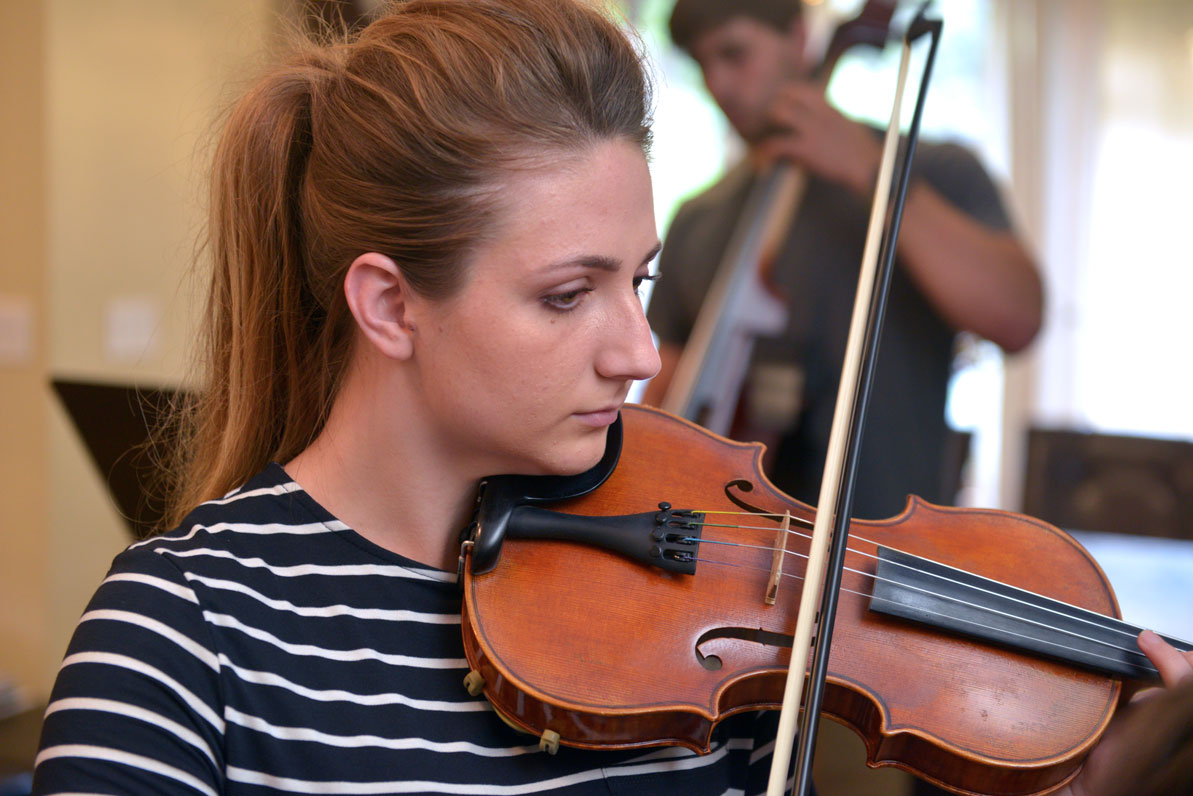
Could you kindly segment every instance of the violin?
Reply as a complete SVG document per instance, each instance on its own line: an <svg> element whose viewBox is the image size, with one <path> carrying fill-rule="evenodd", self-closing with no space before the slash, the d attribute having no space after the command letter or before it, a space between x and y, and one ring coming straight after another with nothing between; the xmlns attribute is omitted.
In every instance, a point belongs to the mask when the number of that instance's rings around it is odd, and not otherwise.
<svg viewBox="0 0 1193 796"><path fill-rule="evenodd" d="M484 482L462 549L463 631L471 691L482 692L509 724L539 736L544 747L560 744L593 749L678 745L708 753L713 728L727 716L780 705L814 509L780 492L761 471L762 444L733 442L658 409L627 405L610 431L605 457L593 469L575 477L498 476ZM1004 511L938 507L912 496L901 515L880 521L852 520L822 710L862 736L869 766L895 766L958 793L1029 794L1049 791L1070 781L1104 730L1130 681L1156 679L1155 670L1134 644L1140 630L1122 622L1111 585L1093 558L1070 535L1040 520ZM1182 651L1193 645L1169 638Z"/></svg>

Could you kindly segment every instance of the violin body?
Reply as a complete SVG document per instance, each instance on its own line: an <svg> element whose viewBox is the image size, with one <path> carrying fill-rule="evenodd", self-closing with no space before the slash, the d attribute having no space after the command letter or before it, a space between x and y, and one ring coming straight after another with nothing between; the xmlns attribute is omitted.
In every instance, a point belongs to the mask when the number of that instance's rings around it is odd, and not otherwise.
<svg viewBox="0 0 1193 796"><path fill-rule="evenodd" d="M679 745L707 753L713 727L728 715L780 706L791 651L776 639L793 632L808 539L789 535L776 604L765 602L779 521L759 515L723 520L707 514L695 575L667 572L607 551L567 542L507 539L493 570L475 576L465 561L463 627L466 655L493 706L512 724L534 734L555 731L566 745L592 749ZM1121 680L876 613L869 608L877 545L894 547L1109 616L1119 616L1114 595L1101 569L1073 538L1044 522L1006 512L938 507L912 497L902 515L884 521L854 521L830 658L823 711L856 731L865 742L869 766L897 766L959 793L1024 794L1050 791L1071 779L1111 718L1123 688ZM744 506L810 520L815 510L778 491L760 471L762 445L731 442L679 418L651 409L626 405L622 413L626 439L619 464L602 487L551 508L574 514L597 516L656 511L659 501L698 511L740 512ZM758 530L713 527L722 521Z"/></svg>

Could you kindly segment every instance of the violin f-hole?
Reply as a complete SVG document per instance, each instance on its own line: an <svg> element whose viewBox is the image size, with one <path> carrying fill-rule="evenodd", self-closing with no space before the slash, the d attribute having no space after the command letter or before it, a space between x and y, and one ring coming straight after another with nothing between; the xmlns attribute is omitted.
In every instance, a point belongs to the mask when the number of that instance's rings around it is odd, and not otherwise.
<svg viewBox="0 0 1193 796"><path fill-rule="evenodd" d="M766 510L751 504L731 491L731 490L736 489L748 494L754 490L754 484L750 481L746 479L734 479L725 484L724 489L725 496L733 503L743 510L749 513L761 515L766 515L770 514Z"/></svg>
<svg viewBox="0 0 1193 796"><path fill-rule="evenodd" d="M743 640L774 647L791 648L793 644L793 636L789 634L777 633L759 628L731 627L722 627L709 630L702 634L697 640L694 650L697 659L704 668L710 671L715 671L722 668L723 663L720 657L716 655L706 655L700 650L701 645L713 640L726 638Z"/></svg>

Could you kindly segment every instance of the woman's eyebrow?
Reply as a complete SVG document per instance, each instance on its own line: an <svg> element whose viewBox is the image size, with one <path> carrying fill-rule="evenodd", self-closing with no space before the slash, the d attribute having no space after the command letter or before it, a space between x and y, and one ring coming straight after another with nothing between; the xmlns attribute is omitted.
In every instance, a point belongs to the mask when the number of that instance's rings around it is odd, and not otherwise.
<svg viewBox="0 0 1193 796"><path fill-rule="evenodd" d="M559 268L578 265L583 267L609 271L615 271L620 268L621 262L614 258L603 255L583 255L554 263L550 268ZM641 264L649 263L657 256L661 249L661 242L656 242L642 260Z"/></svg>
<svg viewBox="0 0 1193 796"><path fill-rule="evenodd" d="M661 241L655 243L641 262L643 264L647 264L656 258L660 252L662 247Z"/></svg>

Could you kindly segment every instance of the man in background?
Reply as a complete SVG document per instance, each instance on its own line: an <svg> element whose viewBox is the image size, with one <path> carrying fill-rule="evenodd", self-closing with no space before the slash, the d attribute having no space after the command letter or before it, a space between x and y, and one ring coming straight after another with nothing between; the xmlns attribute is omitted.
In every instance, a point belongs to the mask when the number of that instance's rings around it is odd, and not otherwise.
<svg viewBox="0 0 1193 796"><path fill-rule="evenodd" d="M806 31L797 0L677 0L669 23L673 40L699 63L708 91L747 145L748 155L712 187L683 205L672 223L660 260L661 279L652 297L648 318L659 337L663 369L647 389L645 403L660 403L755 177L779 159L789 160L808 174L807 188L794 219L775 248L770 279L788 301L788 327L778 338L757 339L746 394L758 399L771 383L781 385L760 401L779 439L768 472L777 485L798 499L814 504L817 499L881 149L880 133L846 118L829 105L806 60ZM1030 344L1041 323L1042 289L1035 263L1014 234L996 188L977 160L960 146L918 144L897 249L897 258L855 488L854 517L883 518L900 512L909 493L945 504L954 496L945 493L948 433L944 415L955 333L969 330L1012 352Z"/></svg>

